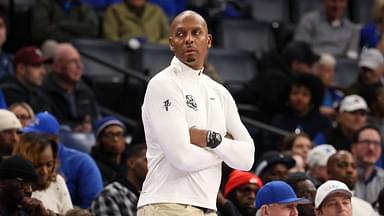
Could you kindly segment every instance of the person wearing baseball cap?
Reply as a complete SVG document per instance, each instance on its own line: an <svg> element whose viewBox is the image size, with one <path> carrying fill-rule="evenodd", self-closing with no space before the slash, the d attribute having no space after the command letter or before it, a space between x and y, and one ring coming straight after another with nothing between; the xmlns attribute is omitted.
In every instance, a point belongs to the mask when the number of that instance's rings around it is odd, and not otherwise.
<svg viewBox="0 0 384 216"><path fill-rule="evenodd" d="M255 173L258 176L262 179L263 183L266 183L273 180L284 180L288 175L288 170L293 167L295 166L296 162L291 156L285 155L276 151L270 151L265 153L264 153L259 160L256 166ZM277 173L279 174L274 174Z"/></svg>
<svg viewBox="0 0 384 216"><path fill-rule="evenodd" d="M360 70L356 81L349 87L348 86L347 92L351 94L351 93L355 94L360 92L364 87L375 84L379 84L384 70L384 59L383 55L379 50L374 48L368 49L363 49L358 64Z"/></svg>
<svg viewBox="0 0 384 216"><path fill-rule="evenodd" d="M300 204L306 204L310 203L310 200L303 198L298 198L295 193L293 189L290 185L283 181L271 181L263 186L258 192L256 199L256 210L257 208L256 216L298 216L297 205Z"/></svg>
<svg viewBox="0 0 384 216"><path fill-rule="evenodd" d="M41 51L37 47L33 46L25 47L17 51L14 60L15 76L4 76L0 83L3 90L5 99L7 103L11 105L16 102L26 102L31 106L33 110L37 112L41 111L50 110L50 104L46 97L40 88L42 86L46 71L43 64L49 60L43 56Z"/></svg>
<svg viewBox="0 0 384 216"><path fill-rule="evenodd" d="M263 184L260 178L254 174L250 172L243 171L237 170L233 170L230 174L227 182L224 188L224 198L222 201L218 198L218 208L221 216L230 215L254 216L256 211L255 203L256 199L256 194Z"/></svg>
<svg viewBox="0 0 384 216"><path fill-rule="evenodd" d="M336 150L350 150L353 136L357 130L366 125L367 119L368 106L365 100L361 96L353 94L352 95L345 96L339 105L338 113L336 118L337 126L332 128L326 129L325 131L318 133L315 137L313 141L318 145L326 143L330 143L334 146Z"/></svg>
<svg viewBox="0 0 384 216"><path fill-rule="evenodd" d="M352 202L351 204L352 193L345 184L339 181L335 180L329 180L322 184L317 190L315 198L315 216L352 216Z"/></svg>
<svg viewBox="0 0 384 216"><path fill-rule="evenodd" d="M308 168L308 172L307 173L311 178L311 179L317 187L319 186L327 180L328 180L327 169L327 162L329 157L336 152L336 150L332 145L328 144L322 144L313 148L309 153L309 155L306 163Z"/></svg>

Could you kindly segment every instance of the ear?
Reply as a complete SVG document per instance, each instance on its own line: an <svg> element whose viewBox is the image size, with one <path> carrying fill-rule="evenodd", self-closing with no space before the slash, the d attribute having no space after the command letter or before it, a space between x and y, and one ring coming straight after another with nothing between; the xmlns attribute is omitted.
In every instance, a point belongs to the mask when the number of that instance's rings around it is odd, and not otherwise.
<svg viewBox="0 0 384 216"><path fill-rule="evenodd" d="M212 35L210 34L208 34L208 39L207 37L208 42L207 40L208 48L211 48L212 44Z"/></svg>
<svg viewBox="0 0 384 216"><path fill-rule="evenodd" d="M169 40L169 46L171 51L173 52L174 50L174 46L173 39L170 35Z"/></svg>
<svg viewBox="0 0 384 216"><path fill-rule="evenodd" d="M262 215L265 216L269 216L270 215L270 211L268 206L267 205L263 205L261 208Z"/></svg>
<svg viewBox="0 0 384 216"><path fill-rule="evenodd" d="M321 211L318 209L313 210L315 211L315 216L321 216Z"/></svg>

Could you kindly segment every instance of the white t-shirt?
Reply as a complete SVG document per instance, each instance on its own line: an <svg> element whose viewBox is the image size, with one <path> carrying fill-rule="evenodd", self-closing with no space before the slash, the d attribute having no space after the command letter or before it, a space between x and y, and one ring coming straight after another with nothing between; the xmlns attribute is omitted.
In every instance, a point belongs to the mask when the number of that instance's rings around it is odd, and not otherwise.
<svg viewBox="0 0 384 216"><path fill-rule="evenodd" d="M142 116L147 145L148 173L146 177L138 203L138 207L155 203L177 203L193 205L212 209L216 209L216 198L221 179L221 163L223 162L235 169L248 170L252 167L254 159L254 145L251 137L240 119L235 102L229 92L221 85L202 73L187 66L174 57L171 65L152 78L148 85L142 109ZM202 129L212 130L221 134L223 139L222 143L214 149L198 147L190 143L189 128L193 126ZM230 133L235 140L224 138L225 134Z"/></svg>

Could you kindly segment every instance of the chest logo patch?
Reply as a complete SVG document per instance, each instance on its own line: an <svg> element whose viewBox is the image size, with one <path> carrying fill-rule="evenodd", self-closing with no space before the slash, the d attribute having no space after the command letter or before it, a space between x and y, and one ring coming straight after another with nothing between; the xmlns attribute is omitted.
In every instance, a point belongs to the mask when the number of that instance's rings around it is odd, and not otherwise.
<svg viewBox="0 0 384 216"><path fill-rule="evenodd" d="M191 95L186 95L186 102L187 106L191 108L195 111L197 111L197 104L193 96Z"/></svg>
<svg viewBox="0 0 384 216"><path fill-rule="evenodd" d="M165 100L163 103L163 107L164 107L166 111L168 111L170 106L171 106L171 101L170 103L169 99Z"/></svg>

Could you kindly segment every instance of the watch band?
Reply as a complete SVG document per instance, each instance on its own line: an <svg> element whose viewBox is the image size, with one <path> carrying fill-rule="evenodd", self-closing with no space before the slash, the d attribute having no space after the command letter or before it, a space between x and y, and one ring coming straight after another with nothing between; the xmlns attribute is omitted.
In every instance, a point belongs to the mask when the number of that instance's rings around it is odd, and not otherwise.
<svg viewBox="0 0 384 216"><path fill-rule="evenodd" d="M212 149L217 147L222 141L222 139L221 134L215 132L211 130L208 130L207 139L207 147L213 148Z"/></svg>

